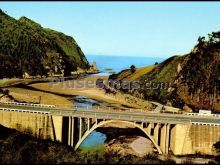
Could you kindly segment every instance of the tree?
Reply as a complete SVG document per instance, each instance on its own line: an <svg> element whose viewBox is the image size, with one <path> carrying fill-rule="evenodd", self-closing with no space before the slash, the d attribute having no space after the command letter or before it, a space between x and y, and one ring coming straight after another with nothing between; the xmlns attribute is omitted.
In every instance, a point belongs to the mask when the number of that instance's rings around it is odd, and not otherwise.
<svg viewBox="0 0 220 165"><path fill-rule="evenodd" d="M205 42L205 37L203 36L204 37L199 36L198 41L199 45L200 44Z"/></svg>
<svg viewBox="0 0 220 165"><path fill-rule="evenodd" d="M213 145L214 150L218 153L220 153L220 141L219 141L214 144Z"/></svg>
<svg viewBox="0 0 220 165"><path fill-rule="evenodd" d="M203 48L203 47L205 43L205 37L203 37L199 36L198 41L197 47L200 49Z"/></svg>
<svg viewBox="0 0 220 165"><path fill-rule="evenodd" d="M158 61L157 63L156 61L154 65L158 65Z"/></svg>
<svg viewBox="0 0 220 165"><path fill-rule="evenodd" d="M131 65L130 70L133 74L136 70L136 69L135 65Z"/></svg>
<svg viewBox="0 0 220 165"><path fill-rule="evenodd" d="M9 95L9 90L7 89L3 91L4 96L5 95Z"/></svg>

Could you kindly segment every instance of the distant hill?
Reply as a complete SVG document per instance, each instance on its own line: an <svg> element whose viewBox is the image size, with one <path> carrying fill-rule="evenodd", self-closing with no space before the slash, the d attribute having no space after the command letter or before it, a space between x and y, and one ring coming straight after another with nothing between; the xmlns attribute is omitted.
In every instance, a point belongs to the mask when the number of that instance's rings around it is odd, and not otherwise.
<svg viewBox="0 0 220 165"><path fill-rule="evenodd" d="M22 77L24 74L32 76L48 76L56 74L62 74L67 77L71 72L76 70L78 66L83 69L88 69L90 66L86 58L81 49L73 38L62 33L49 29L44 28L39 24L25 17L22 17L18 20L15 19L9 16L0 9L0 27L1 31L0 36L0 78Z"/></svg>
<svg viewBox="0 0 220 165"><path fill-rule="evenodd" d="M148 100L154 100L166 104L168 103L181 108L186 105L195 110L202 109L212 109L216 111L216 112L220 112L220 32L214 32L210 34L207 40L203 37L199 37L198 43L192 50L189 54L181 56L174 56L157 65L151 70L145 74L142 74L134 80L139 80L143 88L142 89L126 91L124 92L135 93L139 92L144 95L144 98ZM153 82L157 82L154 84L159 84L162 88L146 87L146 83L150 83L153 84ZM117 79L122 77L122 75L126 73L121 71L118 75L110 76L110 78ZM162 85L161 84L166 82L169 83L168 88L163 88ZM133 75L137 74L137 70Z"/></svg>

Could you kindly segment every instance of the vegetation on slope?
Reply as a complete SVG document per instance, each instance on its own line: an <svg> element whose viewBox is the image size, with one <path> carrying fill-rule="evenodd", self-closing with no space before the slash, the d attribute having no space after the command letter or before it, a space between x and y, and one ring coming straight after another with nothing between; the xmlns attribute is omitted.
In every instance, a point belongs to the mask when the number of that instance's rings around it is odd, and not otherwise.
<svg viewBox="0 0 220 165"><path fill-rule="evenodd" d="M143 88L138 90L140 93L144 93L144 98L148 100L154 100L159 101L163 103L165 103L166 97L168 95L170 87L171 87L174 82L176 77L178 73L177 69L179 64L183 61L184 58L180 56L173 56L163 62L159 64L151 71L144 75L140 77L139 78L140 83ZM146 85L147 83L152 84L150 85Z"/></svg>
<svg viewBox="0 0 220 165"><path fill-rule="evenodd" d="M151 65L153 66L150 66L139 68L132 74L127 77L128 80L133 81L137 79L143 75L146 74L151 71L155 68L155 65Z"/></svg>
<svg viewBox="0 0 220 165"><path fill-rule="evenodd" d="M145 99L150 100L155 100L165 104L169 102L176 106L181 108L185 105L189 106L195 110L202 109L211 109L217 112L220 112L220 32L214 32L210 34L207 41L204 37L199 37L198 43L189 54L182 56L174 56L157 65L151 70L135 79L135 81L139 81L141 85L139 89L127 91L133 94L138 92L143 95ZM120 79L120 81L126 80L129 77L135 76L137 73L137 71L132 74L129 70L124 71L116 75L111 75L110 78L115 79ZM153 86L149 86L150 83Z"/></svg>
<svg viewBox="0 0 220 165"><path fill-rule="evenodd" d="M202 108L207 109L220 110L220 32L214 32L209 34L208 40L205 40L205 37L199 37L198 43L194 48L192 52L187 56L185 61L182 65L182 69L177 79L177 87L176 94L180 97L187 103L196 108Z"/></svg>
<svg viewBox="0 0 220 165"><path fill-rule="evenodd" d="M0 9L0 26L1 30L0 37L0 78L9 77L7 78L16 77L22 77L26 73L32 76L45 76L62 73L66 76L70 75L71 71L73 71L80 67L84 69L89 69L89 64L82 51L73 38L62 33L52 30L43 28L38 24L31 20L25 17L22 17L18 20L11 17L6 14Z"/></svg>
<svg viewBox="0 0 220 165"><path fill-rule="evenodd" d="M127 69L123 70L120 72L119 73L110 75L109 79L111 79L116 80L116 79L120 81L120 80L124 80L133 81L137 79L143 75L146 74L155 68L155 65L151 65L153 66L149 66L140 68L136 68L134 72L131 71L131 69Z"/></svg>

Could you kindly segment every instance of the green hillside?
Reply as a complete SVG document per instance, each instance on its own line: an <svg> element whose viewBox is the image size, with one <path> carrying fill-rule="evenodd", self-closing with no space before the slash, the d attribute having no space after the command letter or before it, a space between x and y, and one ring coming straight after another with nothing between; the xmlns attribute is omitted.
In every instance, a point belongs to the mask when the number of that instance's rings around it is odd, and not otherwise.
<svg viewBox="0 0 220 165"><path fill-rule="evenodd" d="M135 81L139 81L141 88L134 90L124 91L133 94L137 93L143 94L146 100L152 100L160 102L164 104L170 103L174 106L181 108L186 105L196 111L200 109L212 109L213 111L220 112L220 32L214 32L210 34L209 33L207 41L204 37L199 37L198 42L191 52L185 55L181 56L174 56L157 65L148 72L139 76ZM123 71L116 75L111 75L110 78L117 79L121 81L126 80L128 76L132 77L138 73L138 70L133 73L129 72L129 75L124 76L128 71Z"/></svg>
<svg viewBox="0 0 220 165"><path fill-rule="evenodd" d="M25 17L22 17L18 20L11 17L6 14L0 9L0 26L1 30L0 37L0 78L9 77L22 77L24 73L26 73L31 76L49 76L55 74L60 74L62 73L66 76L70 75L71 72L76 70L78 66L79 67L87 70L90 66L85 56L82 51L73 38L62 33L49 29L44 28L39 24Z"/></svg>

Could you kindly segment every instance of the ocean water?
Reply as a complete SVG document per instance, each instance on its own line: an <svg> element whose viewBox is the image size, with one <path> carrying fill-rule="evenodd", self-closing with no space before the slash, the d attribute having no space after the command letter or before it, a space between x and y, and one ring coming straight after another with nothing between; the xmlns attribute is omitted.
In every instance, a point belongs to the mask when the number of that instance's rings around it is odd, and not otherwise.
<svg viewBox="0 0 220 165"><path fill-rule="evenodd" d="M155 64L155 62L161 62L166 59L165 58L149 57L128 56L120 56L102 55L86 55L87 58L91 65L92 64L94 60L95 61L99 70L103 73L105 74L109 74L113 72L119 72L122 70L130 68L131 65L134 65L139 68L139 67L143 67Z"/></svg>

